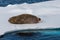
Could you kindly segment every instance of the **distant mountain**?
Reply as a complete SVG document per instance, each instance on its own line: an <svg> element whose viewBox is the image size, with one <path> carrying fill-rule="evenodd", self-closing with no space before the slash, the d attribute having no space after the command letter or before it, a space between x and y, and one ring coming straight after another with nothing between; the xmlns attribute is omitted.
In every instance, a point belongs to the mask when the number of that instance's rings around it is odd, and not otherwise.
<svg viewBox="0 0 60 40"><path fill-rule="evenodd" d="M48 1L50 0L0 0L0 6L4 6L3 7L8 5L10 4L14 5L12 4L19 4L26 3L30 3L28 4L39 2Z"/></svg>

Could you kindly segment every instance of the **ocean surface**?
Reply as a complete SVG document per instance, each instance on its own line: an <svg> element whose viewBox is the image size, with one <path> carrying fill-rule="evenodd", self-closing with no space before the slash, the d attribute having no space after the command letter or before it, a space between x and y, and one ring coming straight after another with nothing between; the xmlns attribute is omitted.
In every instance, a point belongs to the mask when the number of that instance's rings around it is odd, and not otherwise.
<svg viewBox="0 0 60 40"><path fill-rule="evenodd" d="M25 36L17 35L17 31L15 32L8 32L1 36L0 35L0 40L60 40L60 31L58 30L48 30L50 31L47 30L45 31L39 31L33 32L33 35L31 36ZM20 30L20 32L21 32L21 31Z"/></svg>
<svg viewBox="0 0 60 40"><path fill-rule="evenodd" d="M35 3L47 1L51 1L49 0L0 0L0 6L4 7L10 4L15 5L13 4L17 4L28 3L30 4Z"/></svg>

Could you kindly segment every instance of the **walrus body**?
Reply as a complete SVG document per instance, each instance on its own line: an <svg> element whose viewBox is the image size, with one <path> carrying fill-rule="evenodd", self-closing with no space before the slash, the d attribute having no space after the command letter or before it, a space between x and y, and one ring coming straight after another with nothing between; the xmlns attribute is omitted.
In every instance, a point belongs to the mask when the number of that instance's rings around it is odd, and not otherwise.
<svg viewBox="0 0 60 40"><path fill-rule="evenodd" d="M29 14L22 14L20 15L11 17L8 21L13 24L29 24L38 23L41 19L33 15Z"/></svg>

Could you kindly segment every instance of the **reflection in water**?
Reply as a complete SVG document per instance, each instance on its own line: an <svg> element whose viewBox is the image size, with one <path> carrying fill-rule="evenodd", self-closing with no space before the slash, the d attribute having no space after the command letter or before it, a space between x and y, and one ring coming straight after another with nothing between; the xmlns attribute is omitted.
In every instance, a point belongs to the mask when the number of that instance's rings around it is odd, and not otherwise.
<svg viewBox="0 0 60 40"><path fill-rule="evenodd" d="M4 36L0 38L0 40L60 40L60 31L54 31L52 30L52 31L39 31L39 32L36 31L36 32L32 32L29 36L29 33L26 34L26 33L23 35L21 32L20 34L18 32L9 32L9 33L8 32L6 34L4 34ZM19 34L19 35L18 34ZM28 34L28 35L27 34ZM25 36L24 35L25 35ZM27 35L27 36L26 35ZM31 36L30 36L31 35Z"/></svg>

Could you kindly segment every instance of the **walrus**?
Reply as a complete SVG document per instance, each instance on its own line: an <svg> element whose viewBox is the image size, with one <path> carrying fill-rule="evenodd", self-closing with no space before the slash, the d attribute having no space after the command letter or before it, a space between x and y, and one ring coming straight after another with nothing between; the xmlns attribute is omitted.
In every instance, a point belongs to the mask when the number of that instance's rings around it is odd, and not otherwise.
<svg viewBox="0 0 60 40"><path fill-rule="evenodd" d="M41 22L41 18L39 18L33 15L29 14L23 14L15 16L14 16L10 18L9 19L8 21L13 24L30 24L39 23L40 20Z"/></svg>

